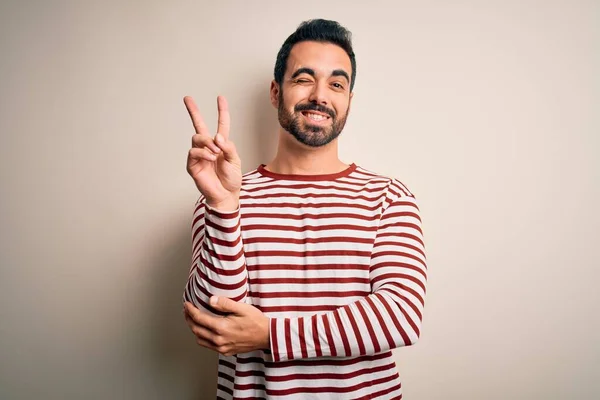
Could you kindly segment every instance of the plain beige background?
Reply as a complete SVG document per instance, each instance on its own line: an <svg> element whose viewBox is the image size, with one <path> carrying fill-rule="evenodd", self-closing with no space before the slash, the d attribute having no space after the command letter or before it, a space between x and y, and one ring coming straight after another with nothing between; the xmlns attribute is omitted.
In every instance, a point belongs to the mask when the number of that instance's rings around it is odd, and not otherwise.
<svg viewBox="0 0 600 400"><path fill-rule="evenodd" d="M353 109L340 143L342 160L401 179L417 196L422 210L429 263L429 285L422 339L416 346L395 351L406 399L596 399L600 397L599 222L600 5L594 1L376 1L368 2L332 1L82 1L3 1L0 10L0 227L0 399L213 399L215 388L215 356L197 347L181 316L181 295L189 267L191 211L198 194L184 167L192 130L181 97L193 94L210 127L216 124L216 95L225 94L230 102L235 139L247 172L273 156L277 120L267 96L276 54L284 40L302 20L315 17L334 18L353 31L358 70Z"/></svg>

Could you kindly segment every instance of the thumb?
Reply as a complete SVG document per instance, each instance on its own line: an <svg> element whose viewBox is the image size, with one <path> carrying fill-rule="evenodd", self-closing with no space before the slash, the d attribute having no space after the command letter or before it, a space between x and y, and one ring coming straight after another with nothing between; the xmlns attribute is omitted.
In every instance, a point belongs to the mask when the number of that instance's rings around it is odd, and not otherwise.
<svg viewBox="0 0 600 400"><path fill-rule="evenodd" d="M210 299L210 304L212 308L218 311L229 313L237 313L240 309L240 304L237 302L228 298L224 297L212 296Z"/></svg>
<svg viewBox="0 0 600 400"><path fill-rule="evenodd" d="M218 133L214 139L215 144L222 150L226 160L230 162L237 163L239 158L235 144L230 140L226 139L222 134Z"/></svg>

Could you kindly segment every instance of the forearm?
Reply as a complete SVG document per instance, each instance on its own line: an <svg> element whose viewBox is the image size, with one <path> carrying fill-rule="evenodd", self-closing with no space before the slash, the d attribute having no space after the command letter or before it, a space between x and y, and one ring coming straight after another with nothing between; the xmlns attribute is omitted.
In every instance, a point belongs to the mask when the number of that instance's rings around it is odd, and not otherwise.
<svg viewBox="0 0 600 400"><path fill-rule="evenodd" d="M395 348L415 344L419 337L422 318L423 300L406 298L392 290L381 289L365 298L327 313L295 318L275 318L270 320L270 345L274 361L281 361L304 358L335 357L350 357L376 354Z"/></svg>
<svg viewBox="0 0 600 400"><path fill-rule="evenodd" d="M247 273L241 235L239 208L233 211L221 212L200 201L194 214L193 233L193 261L184 295L184 300L189 301L198 307L211 310L208 304L209 298L214 295L225 297L238 301L245 301L247 294Z"/></svg>

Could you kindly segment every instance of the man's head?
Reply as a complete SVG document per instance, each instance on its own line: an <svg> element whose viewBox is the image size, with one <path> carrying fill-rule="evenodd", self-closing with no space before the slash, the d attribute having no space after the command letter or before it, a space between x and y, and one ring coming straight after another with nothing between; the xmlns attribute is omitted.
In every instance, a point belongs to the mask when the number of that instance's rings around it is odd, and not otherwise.
<svg viewBox="0 0 600 400"><path fill-rule="evenodd" d="M279 121L282 127L300 142L311 147L319 147L329 143L338 137L346 123L356 74L356 64L351 42L351 33L336 22L319 19L304 22L286 40L279 51L275 65L274 78L271 87L271 101L278 110Z"/></svg>

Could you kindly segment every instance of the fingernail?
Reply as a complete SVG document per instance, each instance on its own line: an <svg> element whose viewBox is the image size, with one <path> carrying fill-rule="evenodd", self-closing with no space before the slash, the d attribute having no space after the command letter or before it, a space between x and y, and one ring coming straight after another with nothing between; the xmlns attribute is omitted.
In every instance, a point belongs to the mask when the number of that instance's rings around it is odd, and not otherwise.
<svg viewBox="0 0 600 400"><path fill-rule="evenodd" d="M214 296L210 298L210 304L213 306L217 305L218 301L218 297Z"/></svg>
<svg viewBox="0 0 600 400"><path fill-rule="evenodd" d="M220 134L216 134L215 139L216 142L221 143L222 140L222 136Z"/></svg>

